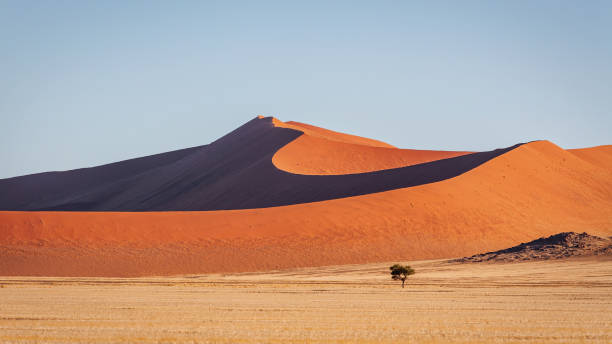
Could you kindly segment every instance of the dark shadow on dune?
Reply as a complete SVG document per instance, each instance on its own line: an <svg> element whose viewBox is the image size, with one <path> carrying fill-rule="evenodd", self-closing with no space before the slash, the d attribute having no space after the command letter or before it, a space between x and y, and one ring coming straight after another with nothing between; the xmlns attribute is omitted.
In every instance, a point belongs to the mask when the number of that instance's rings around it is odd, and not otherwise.
<svg viewBox="0 0 612 344"><path fill-rule="evenodd" d="M431 183L455 177L519 146L476 153L400 168L348 175L296 175L277 169L271 161L275 152L301 135L299 131L274 126L270 118L260 119L256 118L209 145L192 148L86 169L38 174L0 180L0 210L106 211L195 211L261 208L327 200L379 192Z"/></svg>

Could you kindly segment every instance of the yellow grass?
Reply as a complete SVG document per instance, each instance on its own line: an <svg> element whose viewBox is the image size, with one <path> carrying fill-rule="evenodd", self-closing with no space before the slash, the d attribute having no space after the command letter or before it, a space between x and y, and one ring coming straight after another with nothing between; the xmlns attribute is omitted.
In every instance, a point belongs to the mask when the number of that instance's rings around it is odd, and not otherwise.
<svg viewBox="0 0 612 344"><path fill-rule="evenodd" d="M241 343L370 342L394 342L523 343L528 342L549 343L612 343L612 260L583 259L579 260L500 264L449 264L439 261L411 263L418 273L410 277L405 289L389 278L388 264L355 265L248 274L134 278L52 278L0 277L0 342L104 343L111 342L167 343L176 342L200 343L215 342Z"/></svg>

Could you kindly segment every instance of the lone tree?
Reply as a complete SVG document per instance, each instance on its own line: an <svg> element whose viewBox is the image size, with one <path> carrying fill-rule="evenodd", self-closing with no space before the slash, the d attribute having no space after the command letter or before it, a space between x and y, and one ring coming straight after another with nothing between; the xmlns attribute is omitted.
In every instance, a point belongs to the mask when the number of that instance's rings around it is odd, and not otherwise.
<svg viewBox="0 0 612 344"><path fill-rule="evenodd" d="M402 288L404 288L405 280L406 280L408 276L415 274L415 270L410 267L411 266L406 265L406 266L398 264L395 264L389 268L391 272L391 276L393 280L401 280L402 282Z"/></svg>

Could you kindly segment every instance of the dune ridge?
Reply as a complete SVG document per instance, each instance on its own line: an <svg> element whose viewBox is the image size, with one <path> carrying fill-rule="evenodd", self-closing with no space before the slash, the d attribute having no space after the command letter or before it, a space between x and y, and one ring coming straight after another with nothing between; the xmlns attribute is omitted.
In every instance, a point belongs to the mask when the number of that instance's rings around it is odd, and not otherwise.
<svg viewBox="0 0 612 344"><path fill-rule="evenodd" d="M333 141L364 146L391 148L396 148L396 147L385 142L373 139L334 131L295 121L291 121L283 122L273 117L272 116L273 122L276 126L294 129L300 131L309 136L322 138Z"/></svg>

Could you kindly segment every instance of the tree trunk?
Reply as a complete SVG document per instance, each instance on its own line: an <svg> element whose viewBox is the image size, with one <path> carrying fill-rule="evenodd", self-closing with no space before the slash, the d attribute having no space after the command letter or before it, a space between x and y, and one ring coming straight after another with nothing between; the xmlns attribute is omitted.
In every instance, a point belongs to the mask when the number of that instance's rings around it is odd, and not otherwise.
<svg viewBox="0 0 612 344"><path fill-rule="evenodd" d="M404 288L404 286L405 280L402 280L402 288Z"/></svg>

